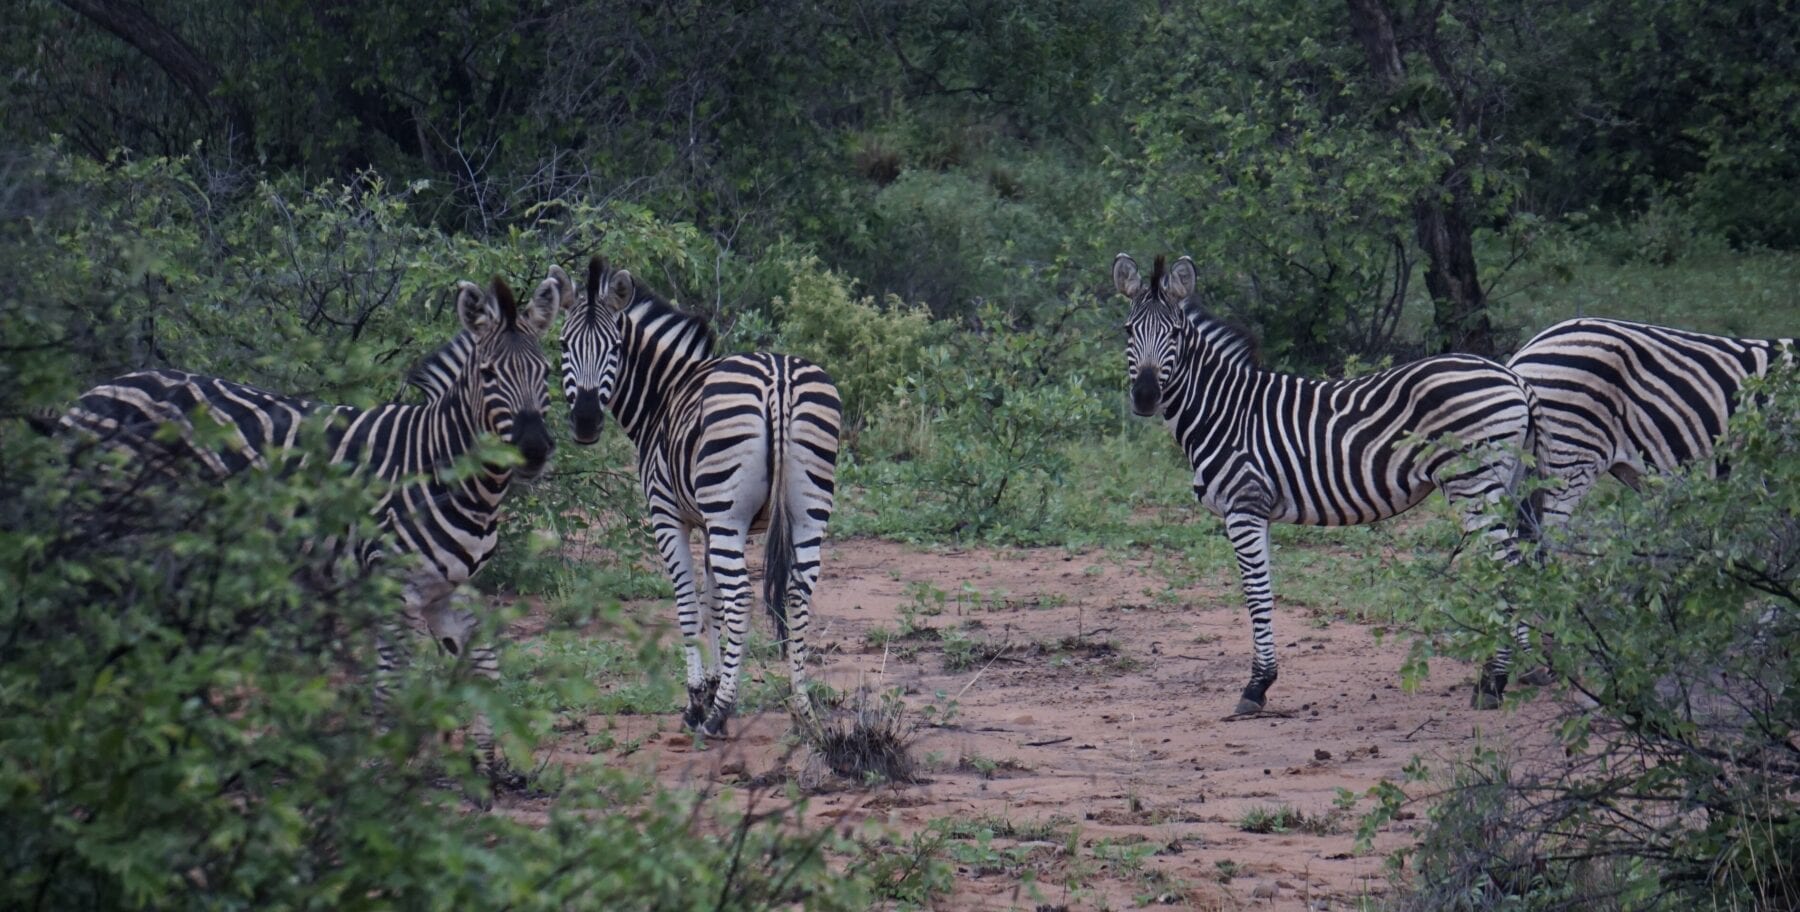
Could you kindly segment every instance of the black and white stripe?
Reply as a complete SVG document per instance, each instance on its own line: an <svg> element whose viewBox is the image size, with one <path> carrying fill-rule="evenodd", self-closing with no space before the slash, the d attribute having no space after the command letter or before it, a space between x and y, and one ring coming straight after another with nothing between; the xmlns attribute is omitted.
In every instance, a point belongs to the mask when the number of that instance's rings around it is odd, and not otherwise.
<svg viewBox="0 0 1800 912"><path fill-rule="evenodd" d="M1574 508L1604 473L1610 473L1635 490L1644 474L1668 472L1691 463L1702 463L1712 472L1721 468L1712 458L1717 441L1737 408L1745 379L1765 374L1773 363L1792 358L1792 339L1738 339L1610 319L1576 318L1550 327L1533 338L1507 364L1533 387L1543 406L1537 457L1544 475L1561 482L1543 496L1543 520L1552 529L1566 524Z"/></svg>
<svg viewBox="0 0 1800 912"><path fill-rule="evenodd" d="M603 409L611 402L618 378L622 352L618 337L616 313L584 301L580 307L572 301L561 331L562 357L562 388L570 409L572 438L579 444L589 445L598 441L602 429ZM590 298L604 281L604 262L596 256L590 260L586 288Z"/></svg>
<svg viewBox="0 0 1800 912"><path fill-rule="evenodd" d="M1113 266L1115 286L1132 301L1127 352L1133 410L1140 416L1161 415L1194 466L1194 491L1202 506L1222 518L1236 554L1252 624L1254 651L1251 675L1236 712L1260 712L1277 674L1269 565L1269 524L1275 522L1328 526L1374 522L1403 513L1439 487L1458 509L1466 532L1483 534L1500 560L1519 560L1513 531L1485 511L1512 491L1524 473L1523 454L1532 446L1533 394L1519 378L1499 365L1474 356L1443 355L1351 380L1314 380L1261 369L1246 335L1187 304L1195 286L1194 265L1184 256L1166 271L1160 256L1147 283L1130 257L1120 253ZM1476 705L1496 705L1510 670L1510 649L1503 649L1489 662L1475 693Z"/></svg>
<svg viewBox="0 0 1800 912"><path fill-rule="evenodd" d="M464 331L423 362L412 379L428 393L425 405L390 404L368 409L324 405L225 380L170 369L128 374L88 390L60 420L63 429L100 438L104 445L167 466L198 466L214 480L302 457L302 430L313 416L322 416L330 461L349 465L387 485L373 511L381 534L367 541L333 540L332 547L352 547L364 564L405 560L404 605L396 621L378 635L377 706L387 702L391 678L407 659L395 640L405 631L426 634L485 678L498 680L498 655L492 645L469 642L478 624L458 590L492 554L497 541L500 506L515 476L530 479L543 471L555 447L543 418L548 406L548 364L539 342L574 286L556 269L522 310L505 284L496 279L491 294L466 281L458 285L456 306ZM523 462L517 466L484 463L472 474L459 467L487 433L517 447ZM227 433L224 445L201 443L194 423L216 421ZM492 735L484 721L474 732L482 758L495 767ZM182 432L172 441L157 432L170 424Z"/></svg>
<svg viewBox="0 0 1800 912"><path fill-rule="evenodd" d="M686 660L687 725L707 735L721 735L735 705L751 602L746 553L750 534L767 531L763 594L789 662L795 713L812 717L806 686L806 633L824 533L833 508L835 467L841 420L839 394L825 370L800 358L764 353L716 357L713 331L702 318L684 313L638 285L626 270L610 271L595 258L581 299L573 304L563 330L563 360L577 441L598 437L598 416L583 413L583 402L605 403L636 448L638 469L657 546L674 586ZM696 579L691 537L700 532L703 580ZM609 370L616 377L617 389L608 390Z"/></svg>

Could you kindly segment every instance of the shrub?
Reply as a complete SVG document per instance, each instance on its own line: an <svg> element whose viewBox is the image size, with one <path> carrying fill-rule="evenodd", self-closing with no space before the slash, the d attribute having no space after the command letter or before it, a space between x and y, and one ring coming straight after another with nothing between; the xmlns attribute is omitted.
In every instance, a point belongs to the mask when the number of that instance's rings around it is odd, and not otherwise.
<svg viewBox="0 0 1800 912"><path fill-rule="evenodd" d="M1021 541L1055 540L1052 519L1062 506L1061 493L1072 462L1067 448L1103 427L1110 413L1067 348L1069 339L1054 330L1016 329L1006 313L990 303L983 310L983 327L928 347L919 374L909 379L905 404L889 418L906 424L910 436L888 438L894 450L912 458L848 473L854 483L867 486L864 507L882 532L904 535L997 537Z"/></svg>
<svg viewBox="0 0 1800 912"><path fill-rule="evenodd" d="M844 403L845 427L851 437L920 368L925 344L935 333L928 313L922 308L909 306L892 295L879 305L872 297L853 298L848 280L820 266L816 258L806 257L795 264L786 295L774 299L772 309L779 322L779 346L786 352L820 363L833 377Z"/></svg>
<svg viewBox="0 0 1800 912"><path fill-rule="evenodd" d="M1475 908L1563 908L1616 897L1627 908L1793 908L1800 893L1800 605L1800 382L1790 373L1753 385L1718 454L1731 468L1723 479L1696 472L1647 480L1645 496L1586 503L1569 533L1549 541L1550 565L1504 571L1480 561L1465 561L1450 585L1418 585L1422 624L1461 655L1483 656L1499 635L1493 593L1502 590L1548 640L1550 665L1570 695L1557 730L1564 755L1523 768L1480 755L1461 771L1421 852L1432 871L1427 882L1477 884ZM1470 832L1483 819L1493 831ZM1438 648L1424 641L1420 655Z"/></svg>
<svg viewBox="0 0 1800 912"><path fill-rule="evenodd" d="M320 546L324 536L369 532L370 494L352 474L320 457L278 472L249 472L227 484L139 484L153 468L35 436L14 418L65 402L93 371L114 371L150 316L157 328L147 363L179 350L188 368L234 367L279 378L308 376L351 399L375 399L399 385L397 365L378 370L380 353L442 339L443 331L407 338L422 316L399 306L333 346L344 358L297 359L308 339L297 297L243 303L217 282L259 254L186 243L203 235L180 217L139 225L188 204L178 166L123 162L109 172L54 162L30 191L0 200L0 532L0 828L0 907L12 909L234 909L673 908L868 908L867 874L827 871L824 852L833 834L804 828L800 812L663 789L634 774L569 770L563 788L547 795L546 822L537 829L502 815L472 813L462 795L480 792L469 750L445 739L482 711L520 762L534 732L549 729L525 688L497 691L418 654L378 724L368 705L371 630L398 607L397 585ZM429 262L442 238L430 232L391 240L404 263ZM266 200L218 198L210 203L256 221ZM337 223L324 211L295 216L291 229L302 236ZM179 302L145 295L166 279L184 289ZM402 280L424 288L436 273L406 266ZM335 227L307 250L328 258ZM511 248L494 246L481 255L504 260Z"/></svg>

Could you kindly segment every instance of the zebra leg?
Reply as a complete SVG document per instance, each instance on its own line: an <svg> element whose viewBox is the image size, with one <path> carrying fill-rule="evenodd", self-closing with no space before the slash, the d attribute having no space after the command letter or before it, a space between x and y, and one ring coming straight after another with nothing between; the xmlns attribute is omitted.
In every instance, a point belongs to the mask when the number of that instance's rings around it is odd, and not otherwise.
<svg viewBox="0 0 1800 912"><path fill-rule="evenodd" d="M463 606L480 603L477 596L460 587L443 600L427 608L425 618L438 645L472 674L497 687L500 681L498 652L492 644L475 641L473 635L479 628L479 615ZM484 713L477 713L471 725L471 736L477 751L477 772L494 782L506 777L507 765L497 748L491 721Z"/></svg>
<svg viewBox="0 0 1800 912"><path fill-rule="evenodd" d="M1503 480L1521 477L1516 463L1502 461L1465 474L1446 478L1439 485L1457 508L1465 535L1479 535L1489 543L1493 559L1513 566L1521 562L1515 529L1487 509L1489 505L1497 503L1507 494L1509 485ZM1513 645L1501 645L1485 664L1471 697L1471 707L1492 710L1500 705L1511 671ZM1529 627L1508 607L1505 612L1513 621L1513 641L1522 649L1529 649Z"/></svg>
<svg viewBox="0 0 1800 912"><path fill-rule="evenodd" d="M702 606L704 680L701 709L710 706L718 691L722 667L723 623L724 610L709 561L703 561L704 569L703 580L705 589L701 597Z"/></svg>
<svg viewBox="0 0 1800 912"><path fill-rule="evenodd" d="M677 612L686 666L686 687L688 694L688 705L683 717L684 725L691 729L696 728L704 716L706 704L705 676L701 653L702 623L700 600L693 571L693 560L688 527L669 513L653 508L651 520L654 537L675 591Z"/></svg>
<svg viewBox="0 0 1800 912"><path fill-rule="evenodd" d="M705 736L723 736L738 695L738 678L744 651L752 602L745 552L748 537L745 529L721 525L709 527L706 537L706 560L716 588L715 597L724 607L724 627L725 641L722 658L722 675L710 709L699 731Z"/></svg>
<svg viewBox="0 0 1800 912"><path fill-rule="evenodd" d="M820 575L822 542L825 529L825 520L811 514L809 509L790 511L794 527L793 533L794 561L782 608L786 621L788 636L785 650L788 658L792 691L792 710L799 717L810 721L816 717L808 687L808 650L806 638L810 620L810 604Z"/></svg>
<svg viewBox="0 0 1800 912"><path fill-rule="evenodd" d="M372 703L378 718L383 717L391 700L394 680L411 666L411 638L431 639L430 630L425 613L435 603L449 595L449 583L428 574L417 574L408 578L403 585L401 610L398 615L383 622L377 630L377 664L373 678ZM383 732L388 728L385 720L381 724Z"/></svg>
<svg viewBox="0 0 1800 912"><path fill-rule="evenodd" d="M1265 705L1267 692L1278 676L1272 620L1273 600L1269 568L1269 522L1263 514L1250 512L1231 512L1225 516L1225 530L1235 550L1252 627L1254 652L1250 681L1244 690L1235 710L1235 714L1251 714L1261 712Z"/></svg>

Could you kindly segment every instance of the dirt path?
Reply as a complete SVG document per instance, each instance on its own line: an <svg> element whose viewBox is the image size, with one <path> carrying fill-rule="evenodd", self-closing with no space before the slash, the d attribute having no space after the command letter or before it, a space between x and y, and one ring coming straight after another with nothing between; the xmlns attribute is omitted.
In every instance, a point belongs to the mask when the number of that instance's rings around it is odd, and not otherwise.
<svg viewBox="0 0 1800 912"><path fill-rule="evenodd" d="M1501 741L1536 740L1550 709L1540 704L1515 713L1479 713L1466 706L1473 669L1445 662L1418 693L1400 689L1404 642L1379 643L1368 627L1338 621L1318 628L1296 612L1277 612L1281 674L1264 717L1226 721L1249 671L1248 630L1234 580L1222 574L1170 599L1165 581L1140 561L1056 550L927 552L879 541L857 540L830 545L813 641L826 653L820 674L837 689L901 687L912 710L955 708L950 724L922 729L915 756L931 759L922 784L841 791L813 797L810 813L848 825L876 821L906 834L944 817L970 821L957 854L957 888L941 909L1128 908L1148 901L1206 909L1340 909L1387 888L1381 854L1353 853L1355 818L1332 812L1340 788L1361 794L1383 777L1397 778L1414 754L1441 760L1457 756L1478 736ZM697 752L672 718L615 719L623 738L643 737L643 748L620 762L649 767L667 783L737 784L781 767L786 715L766 713L739 720L732 740ZM912 614L915 625L966 630L974 665L946 671L946 642L924 635L871 646L872 631L899 631L904 609L938 605L926 585L946 594L940 615ZM1289 806L1310 821L1261 835L1241 829L1247 813ZM1401 821L1379 836L1378 850L1407 843L1415 823Z"/></svg>

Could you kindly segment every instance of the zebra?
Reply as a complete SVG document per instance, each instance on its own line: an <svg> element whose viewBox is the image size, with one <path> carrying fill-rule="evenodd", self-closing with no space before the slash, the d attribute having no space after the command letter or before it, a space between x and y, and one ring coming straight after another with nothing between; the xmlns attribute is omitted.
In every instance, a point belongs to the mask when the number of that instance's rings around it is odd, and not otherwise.
<svg viewBox="0 0 1800 912"><path fill-rule="evenodd" d="M88 390L59 418L59 430L92 436L145 462L197 466L214 481L281 462L298 447L308 418L325 416L325 441L332 462L352 465L386 485L373 511L380 534L365 541L332 543L353 549L363 567L405 558L413 562L403 575L403 610L378 632L374 700L378 712L389 702L392 680L407 661L397 642L404 633L426 634L484 680L499 680L498 654L491 645L470 641L479 624L461 588L495 551L501 505L515 478L527 481L543 473L555 448L544 418L548 407L548 365L540 340L574 290L566 274L555 268L522 308L504 282L496 277L490 293L467 281L457 284L455 305L463 330L416 368L410 380L427 392L426 404L387 404L368 409L325 405L217 378L176 370L147 370L124 375ZM455 466L477 449L482 434L491 434L517 448L523 461L517 466L486 463L470 475ZM496 776L501 769L490 725L479 717L472 733L482 770ZM227 431L224 446L196 444L195 425L202 411ZM158 430L172 424L182 432L173 439Z"/></svg>
<svg viewBox="0 0 1800 912"><path fill-rule="evenodd" d="M1544 408L1537 453L1542 473L1561 484L1545 491L1541 512L1547 530L1566 526L1576 505L1604 473L1610 473L1634 490L1640 490L1645 473L1666 473L1693 462L1716 474L1726 468L1712 459L1715 444L1738 407L1740 390L1746 378L1764 375L1776 360L1792 361L1792 339L1738 339L1612 319L1576 318L1552 326L1531 339L1508 361L1508 367L1532 385Z"/></svg>
<svg viewBox="0 0 1800 912"><path fill-rule="evenodd" d="M717 339L705 318L684 312L637 283L626 269L611 271L598 256L589 262L584 296L573 303L562 330L563 375L574 440L585 444L599 437L600 405L607 405L633 445L655 542L673 584L686 664L686 726L703 736L722 736L738 698L738 676L752 601L745 554L749 535L766 530L763 597L790 665L795 717L809 721L815 718L806 686L807 634L811 598L820 574L820 550L833 505L841 416L840 396L825 369L799 358L771 353L717 355ZM697 581L690 539L700 533L703 579Z"/></svg>
<svg viewBox="0 0 1800 912"><path fill-rule="evenodd" d="M1277 675L1269 561L1271 521L1330 527L1373 522L1403 513L1440 487L1459 512L1464 531L1487 539L1497 558L1515 564L1521 558L1513 530L1484 511L1521 482L1533 439L1534 395L1522 380L1498 364L1466 354L1437 356L1354 379L1320 381L1262 369L1250 337L1189 302L1197 281L1192 260L1184 255L1169 268L1159 255L1147 283L1129 254L1119 253L1112 268L1116 290L1131 301L1126 352L1131 407L1137 416L1161 416L1194 467L1193 491L1203 507L1221 518L1236 556L1253 632L1254 659L1235 714L1260 713ZM1485 665L1471 702L1481 708L1497 707L1510 670L1511 646L1503 646ZM1517 624L1513 635L1523 646L1527 630Z"/></svg>

